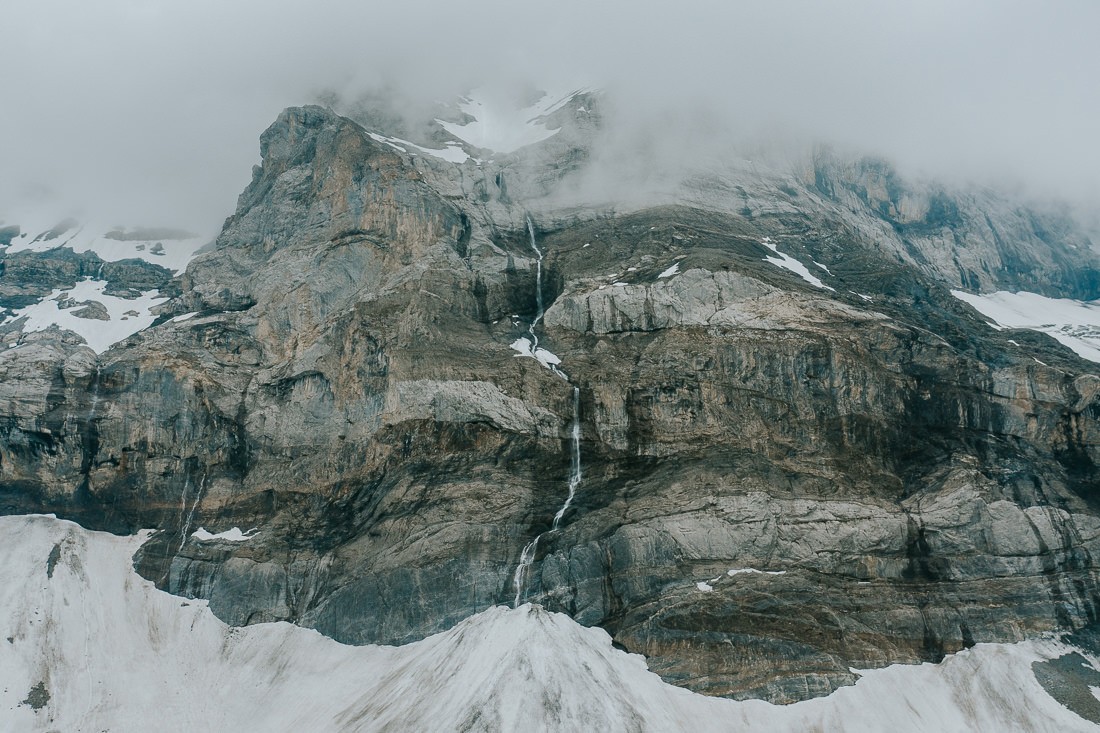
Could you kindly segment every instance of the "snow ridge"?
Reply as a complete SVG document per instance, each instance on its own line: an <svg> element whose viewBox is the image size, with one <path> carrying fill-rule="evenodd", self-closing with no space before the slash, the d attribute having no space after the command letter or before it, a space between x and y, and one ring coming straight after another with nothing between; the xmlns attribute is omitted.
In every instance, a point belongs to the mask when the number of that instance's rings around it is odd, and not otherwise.
<svg viewBox="0 0 1100 733"><path fill-rule="evenodd" d="M0 712L1 728L31 733L58 730L113 732L223 730L310 731L457 730L461 729L567 731L766 731L781 733L810 730L918 732L1027 730L1067 733L1097 730L1050 697L1032 674L1031 663L1057 657L1072 649L1052 639L1005 645L984 643L946 658L941 664L903 665L861 672L859 681L826 697L784 706L707 697L668 685L647 669L644 658L615 649L605 630L580 626L567 616L527 604L515 609L495 607L464 620L449 630L401 647L344 646L315 632L283 622L230 628L215 618L205 602L170 596L135 575L130 558L149 533L119 538L47 516L0 517L0 522ZM28 692L40 684L49 697L38 710L27 703ZM1100 661L1085 651L1084 656L1095 668Z"/></svg>

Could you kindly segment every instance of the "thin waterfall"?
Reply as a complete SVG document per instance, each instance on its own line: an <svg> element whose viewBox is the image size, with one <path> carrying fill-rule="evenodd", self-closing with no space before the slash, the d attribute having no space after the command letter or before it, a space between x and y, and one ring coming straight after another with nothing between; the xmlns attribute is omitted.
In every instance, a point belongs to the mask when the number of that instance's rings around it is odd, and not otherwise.
<svg viewBox="0 0 1100 733"><path fill-rule="evenodd" d="M580 417L580 389L573 384L571 436L571 463L567 498L554 516L551 529L539 534L523 548L513 579L515 594L513 606L518 607L521 602L528 575L536 557L538 545L542 537L549 532L555 532L560 529L564 517L574 499L582 478L580 443L581 434ZM537 255L536 268L536 293L537 313L528 330L532 340L531 354L537 353L538 343L536 328L544 316L544 304L542 291L541 270L543 255L537 244L532 219L527 215L526 220L531 247ZM553 365L549 365L552 371L568 381L568 376Z"/></svg>
<svg viewBox="0 0 1100 733"><path fill-rule="evenodd" d="M178 525L179 524L181 535L184 539L177 551L182 548L186 540L185 527L188 515L187 511L189 490L191 485L191 471L185 471L185 479L181 494L181 499Z"/></svg>
<svg viewBox="0 0 1100 733"><path fill-rule="evenodd" d="M95 420L98 403L100 399L99 395L101 375L100 366L96 365L91 385L91 399L88 420L89 423Z"/></svg>
<svg viewBox="0 0 1100 733"><path fill-rule="evenodd" d="M542 291L541 272L541 267L543 259L543 254L537 245L532 219L527 215L526 220L530 244L537 256L536 265L536 295L537 311L535 319L532 321L528 330L532 341L531 354L536 353L538 346L538 338L535 332L537 326L544 316L544 304Z"/></svg>
<svg viewBox="0 0 1100 733"><path fill-rule="evenodd" d="M207 477L205 471L200 481L190 511L186 513L186 518L182 520L183 512L186 512L187 500L187 490L189 482L186 480L181 498L181 540L177 553L182 551L188 539L188 533L192 524L195 513L203 496L206 485L206 481Z"/></svg>
<svg viewBox="0 0 1100 733"><path fill-rule="evenodd" d="M571 469L568 488L568 495L565 502L556 514L554 518L551 532L559 529L563 517L574 499L578 487L582 479L580 445L579 398L580 392L578 387L574 386L573 391L573 417L571 430L572 452Z"/></svg>
<svg viewBox="0 0 1100 733"><path fill-rule="evenodd" d="M520 605L527 576L534 562L539 542L546 533L559 531L564 516L572 503L582 479L580 444L581 431L580 427L579 404L580 389L574 385L573 392L573 413L571 431L571 467L568 485L568 495L554 517L551 529L538 535L524 547L513 578L515 593L513 608Z"/></svg>
<svg viewBox="0 0 1100 733"><path fill-rule="evenodd" d="M526 577L534 560L538 544L542 534L540 533L529 543L522 550L519 562L514 573L513 583L515 591L515 596L513 604L513 608L517 608L520 604Z"/></svg>

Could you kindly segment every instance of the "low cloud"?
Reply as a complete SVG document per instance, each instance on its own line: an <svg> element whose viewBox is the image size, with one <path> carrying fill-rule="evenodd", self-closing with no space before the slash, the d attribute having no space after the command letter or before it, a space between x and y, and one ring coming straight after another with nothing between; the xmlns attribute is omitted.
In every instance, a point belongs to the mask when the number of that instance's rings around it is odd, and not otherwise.
<svg viewBox="0 0 1100 733"><path fill-rule="evenodd" d="M611 120L658 159L727 146L731 140L826 142L891 158L906 171L957 181L1012 183L1039 197L1064 197L1094 210L1100 197L1100 147L1094 139L1100 99L1094 92L1100 49L1091 36L1100 24L1100 4L1087 0L1045 4L1007 0L880 2L581 2L574 0L531 6L505 1L368 3L212 2L13 0L1 11L6 59L0 74L4 170L0 186L0 218L36 200L134 224L169 224L212 230L231 211L258 158L258 136L283 107L315 100L325 89L352 100L372 90L388 90L410 116L476 85L598 86L607 90Z"/></svg>

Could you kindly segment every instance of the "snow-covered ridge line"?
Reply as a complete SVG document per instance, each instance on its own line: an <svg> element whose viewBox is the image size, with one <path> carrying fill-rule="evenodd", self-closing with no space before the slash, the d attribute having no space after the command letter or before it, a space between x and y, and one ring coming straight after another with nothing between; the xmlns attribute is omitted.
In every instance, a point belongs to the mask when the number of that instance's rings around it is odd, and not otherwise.
<svg viewBox="0 0 1100 733"><path fill-rule="evenodd" d="M31 217L29 223L13 217L12 223L20 226L21 235L13 239L7 251L12 254L22 251L43 252L66 246L77 254L90 251L107 263L128 259L139 259L164 267L177 275L181 274L200 248L210 242L212 237L197 236L184 232L160 231L155 229L126 231L113 226L89 224L58 224L57 220L38 215ZM57 235L46 238L52 229Z"/></svg>
<svg viewBox="0 0 1100 733"><path fill-rule="evenodd" d="M32 732L57 730L168 731L221 730L309 731L457 730L478 719L489 730L534 730L774 731L778 733L811 730L862 731L1093 731L1097 728L1058 703L1040 685L1030 666L1073 650L1052 638L1014 644L982 644L946 658L941 664L905 665L862 671L859 681L826 697L786 706L705 697L664 683L646 668L644 657L615 650L607 633L529 604L514 609L495 607L471 617L449 630L402 647L344 646L311 630L280 622L230 628L215 618L206 603L167 595L134 574L130 557L148 533L128 538L87 531L72 523L42 516L0 517L0 625L0 651L0 720L7 729ZM1084 658L1094 669L1100 661L1085 651Z"/></svg>
<svg viewBox="0 0 1100 733"><path fill-rule="evenodd" d="M1100 301L1087 302L1063 298L1058 299L1024 291L1014 293L1003 291L981 295L952 289L952 295L970 305L993 322L992 328L1021 328L1039 331L1048 334L1084 358L1096 362L1100 362Z"/></svg>
<svg viewBox="0 0 1100 733"><path fill-rule="evenodd" d="M452 163L461 164L467 161L470 157L457 143L449 142L444 149L434 149L425 147L400 138L386 136L373 132L367 132L368 136L376 141L387 145L403 153L416 154L415 152L409 153L408 148L413 148L417 151Z"/></svg>

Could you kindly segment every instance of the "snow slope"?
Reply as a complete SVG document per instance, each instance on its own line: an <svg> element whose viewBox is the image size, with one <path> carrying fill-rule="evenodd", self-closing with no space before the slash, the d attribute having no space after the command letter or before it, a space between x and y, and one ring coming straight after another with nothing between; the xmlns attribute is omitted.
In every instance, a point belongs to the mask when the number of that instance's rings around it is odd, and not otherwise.
<svg viewBox="0 0 1100 733"><path fill-rule="evenodd" d="M979 645L938 665L898 666L866 673L859 683L823 698L785 707L704 697L667 685L647 670L643 658L613 649L609 635L533 605L491 608L442 633L403 647L345 647L312 631L281 623L229 628L212 616L205 603L163 594L133 573L129 559L143 537L116 537L44 516L0 517L0 729L17 731L445 731L462 730L619 731L843 730L860 731L1084 731L1097 729L1050 698L1032 675L1030 663L1064 654L1069 648L1049 639L1012 645Z"/></svg>
<svg viewBox="0 0 1100 733"><path fill-rule="evenodd" d="M106 350L112 345L152 325L156 318L150 309L170 300L166 297L160 297L157 290L146 291L132 300L105 294L108 281L87 279L68 289L54 289L51 294L38 302L17 310L5 319L4 323L12 322L24 317L28 319L22 324L22 332L27 333L44 330L53 325L79 334L97 354ZM83 309L86 301L97 301L105 307L109 320L82 317L75 315ZM76 301L75 305L66 305L65 300Z"/></svg>
<svg viewBox="0 0 1100 733"><path fill-rule="evenodd" d="M522 147L544 140L556 134L559 130L546 128L544 118L562 107L584 90L576 90L566 94L546 93L536 103L520 108L499 99L488 89L476 89L457 103L459 110L473 118L470 122L462 124L437 119L436 122L452 135L474 146L500 153L511 153Z"/></svg>
<svg viewBox="0 0 1100 733"><path fill-rule="evenodd" d="M469 160L469 155L454 142L450 142L443 149L435 149L424 147L403 139L394 137L389 137L373 132L367 132L369 136L376 141L386 144L403 153L409 153L409 148L452 163L461 164ZM413 151L412 155L417 154Z"/></svg>
<svg viewBox="0 0 1100 733"><path fill-rule="evenodd" d="M1001 291L980 296L953 289L952 294L970 305L995 323L996 327L1023 328L1040 331L1048 334L1084 358L1100 363L1100 301L1087 302L1068 299L1049 298L1035 293Z"/></svg>
<svg viewBox="0 0 1100 733"><path fill-rule="evenodd" d="M811 273L799 260L779 251L776 243L769 236L760 241L766 247L772 251L776 256L766 256L764 260L776 266L787 270L796 274L807 282L816 287L829 290L835 289L824 284L821 279ZM827 272L827 268L815 262L816 265Z"/></svg>

